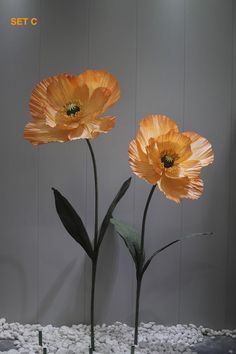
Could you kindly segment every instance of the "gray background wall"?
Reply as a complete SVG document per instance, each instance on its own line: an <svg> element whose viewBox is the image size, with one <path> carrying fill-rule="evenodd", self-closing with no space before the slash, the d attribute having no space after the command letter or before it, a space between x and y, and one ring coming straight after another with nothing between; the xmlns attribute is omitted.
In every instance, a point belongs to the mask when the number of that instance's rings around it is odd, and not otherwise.
<svg viewBox="0 0 236 354"><path fill-rule="evenodd" d="M146 114L157 113L169 115L178 122L181 129L197 131L212 142L216 155L214 165L204 170L205 192L198 201L184 201L180 206L168 200L159 192L154 196L148 218L146 250L148 254L178 236L193 232L214 230L215 238L197 238L174 246L153 261L144 281L142 292L141 317L143 321L153 320L164 324L190 322L216 327L232 327L236 325L236 240L235 236L236 164L235 134L236 128L236 77L235 70L236 48L236 0L112 0L0 0L0 40L1 46L0 67L1 105L0 154L1 158L0 233L0 316L12 321L66 324L88 321L90 266L84 253L66 233L56 215L51 186L57 187L68 197L81 214L90 232L93 228L93 183L90 157L84 141L35 147L22 139L23 127L30 119L28 103L32 88L41 79L61 72L80 73L88 68L109 70L120 80L123 97L111 111L118 116L117 127L110 134L101 136L93 142L98 164L101 218L120 185L131 173L127 160L127 146L136 133L138 121ZM96 318L98 322L110 323L116 320L132 323L134 305L134 268L126 249L111 227L103 245L99 265L97 289ZM138 227L149 187L145 182L134 177L131 188L116 210L116 215ZM41 26L12 27L9 23L10 17L39 17Z"/></svg>

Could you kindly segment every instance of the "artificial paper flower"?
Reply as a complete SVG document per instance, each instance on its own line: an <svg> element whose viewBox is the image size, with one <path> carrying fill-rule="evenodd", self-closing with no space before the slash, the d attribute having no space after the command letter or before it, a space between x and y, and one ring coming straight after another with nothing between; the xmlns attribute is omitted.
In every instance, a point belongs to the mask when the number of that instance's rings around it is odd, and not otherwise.
<svg viewBox="0 0 236 354"><path fill-rule="evenodd" d="M195 199L199 198L203 191L203 181L199 176L202 168L213 162L214 157L211 144L204 138L193 132L180 132L175 122L166 116L158 115L151 115L143 118L140 123L140 129L135 139L130 142L129 149L129 162L132 169L135 174L149 183L154 185L157 184L160 190L165 194L167 198L179 203L182 198L188 198Z"/></svg>
<svg viewBox="0 0 236 354"><path fill-rule="evenodd" d="M64 142L77 139L92 139L102 133L106 133L112 129L115 125L115 116L100 117L101 115L115 103L120 98L120 91L118 82L111 74L104 71L89 70L77 76L65 74L50 77L40 82L34 89L31 96L29 105L32 116L32 121L26 125L24 132L24 138L36 145L55 141L60 142Z"/></svg>

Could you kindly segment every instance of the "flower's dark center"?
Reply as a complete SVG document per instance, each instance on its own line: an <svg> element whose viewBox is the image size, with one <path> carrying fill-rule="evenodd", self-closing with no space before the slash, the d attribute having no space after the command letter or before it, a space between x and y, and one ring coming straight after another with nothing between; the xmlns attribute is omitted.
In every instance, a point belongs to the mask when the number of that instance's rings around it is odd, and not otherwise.
<svg viewBox="0 0 236 354"><path fill-rule="evenodd" d="M173 166L174 162L174 158L172 156L165 154L167 155L165 155L161 157L161 161L164 165L165 168L169 168Z"/></svg>
<svg viewBox="0 0 236 354"><path fill-rule="evenodd" d="M66 108L66 114L69 116L75 116L79 111L80 113L80 108L78 104L75 103L71 103L67 105Z"/></svg>

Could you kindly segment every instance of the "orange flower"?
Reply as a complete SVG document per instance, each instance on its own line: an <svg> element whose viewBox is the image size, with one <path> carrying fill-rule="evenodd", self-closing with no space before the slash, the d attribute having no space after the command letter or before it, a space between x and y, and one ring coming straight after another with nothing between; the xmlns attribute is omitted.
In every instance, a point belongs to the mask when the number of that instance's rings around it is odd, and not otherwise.
<svg viewBox="0 0 236 354"><path fill-rule="evenodd" d="M32 121L26 125L24 132L24 138L36 145L55 141L60 142L84 138L87 139L93 139L101 133L106 133L112 129L115 125L115 117L111 116L105 117L100 116L115 103L120 98L120 91L118 81L109 73L102 71L89 70L77 76L65 74L54 76L40 82L34 89L31 96L29 105L32 116Z"/></svg>
<svg viewBox="0 0 236 354"><path fill-rule="evenodd" d="M140 129L135 139L130 142L129 149L129 163L134 173L151 184L157 184L166 197L179 203L182 198L188 198L195 199L199 198L203 191L203 181L199 176L202 168L213 162L214 157L211 144L204 138L193 132L180 133L175 122L166 116L158 115L151 115L143 118L140 123Z"/></svg>

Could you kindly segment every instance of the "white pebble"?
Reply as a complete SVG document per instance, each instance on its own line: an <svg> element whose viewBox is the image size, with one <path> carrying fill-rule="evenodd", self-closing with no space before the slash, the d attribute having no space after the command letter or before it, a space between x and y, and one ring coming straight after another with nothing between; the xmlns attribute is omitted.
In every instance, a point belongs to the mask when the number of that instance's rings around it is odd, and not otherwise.
<svg viewBox="0 0 236 354"><path fill-rule="evenodd" d="M43 327L40 325L24 325L17 323L8 323L3 317L0 321L0 338L7 339L13 339L16 349L12 349L7 352L9 354L33 354L41 352L38 342L38 330L43 330L43 341L44 345L48 350L48 354L88 354L90 343L90 327L82 324L77 325L56 327L49 325ZM175 326L168 326L159 325L153 322L141 323L139 329L139 346L136 347L135 354L146 354L150 353L155 354L195 354L191 349L191 345L202 342L205 336L212 337L221 335L225 335L233 338L236 337L236 330L223 329L218 331L200 326L198 327L193 324L178 324ZM114 324L107 326L104 324L95 326L95 338L96 352L93 354L129 354L131 346L133 342L134 329L126 325L116 321ZM229 354L235 353L233 350L229 350Z"/></svg>

